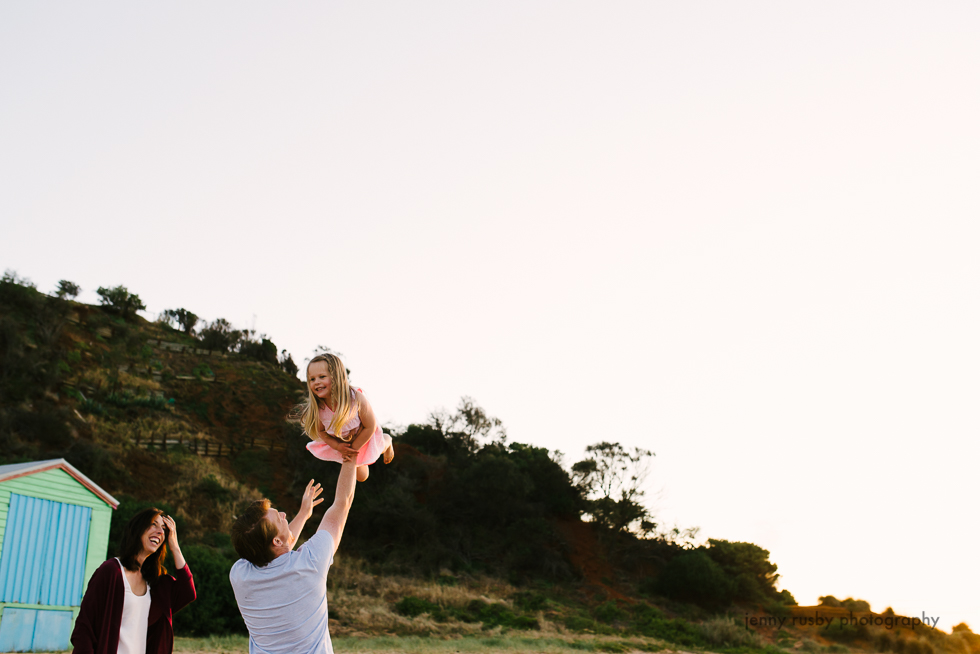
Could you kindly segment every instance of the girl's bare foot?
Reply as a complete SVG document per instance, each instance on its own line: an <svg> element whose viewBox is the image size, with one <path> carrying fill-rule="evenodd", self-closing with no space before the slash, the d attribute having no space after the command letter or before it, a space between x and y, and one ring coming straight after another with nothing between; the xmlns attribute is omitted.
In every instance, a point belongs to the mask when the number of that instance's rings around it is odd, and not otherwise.
<svg viewBox="0 0 980 654"><path fill-rule="evenodd" d="M366 481L370 473L369 469L367 465L361 465L356 468L356 478L358 482Z"/></svg>
<svg viewBox="0 0 980 654"><path fill-rule="evenodd" d="M393 445L389 445L383 453L383 459L385 464L390 464L394 457Z"/></svg>

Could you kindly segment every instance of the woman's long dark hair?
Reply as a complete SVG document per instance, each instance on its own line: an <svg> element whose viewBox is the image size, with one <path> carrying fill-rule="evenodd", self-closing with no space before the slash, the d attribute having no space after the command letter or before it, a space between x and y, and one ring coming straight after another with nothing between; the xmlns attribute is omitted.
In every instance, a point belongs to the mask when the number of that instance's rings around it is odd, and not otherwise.
<svg viewBox="0 0 980 654"><path fill-rule="evenodd" d="M164 527L164 540L155 552L149 555L143 562L141 569L136 561L143 548L142 537L145 531L150 527L157 516L161 516L165 513L157 508L151 507L143 510L133 516L124 528L120 541L118 553L121 563L127 570L134 571L141 570L144 578L148 585L152 586L158 578L168 573L163 564L167 554L167 547L166 540L169 535L169 529Z"/></svg>

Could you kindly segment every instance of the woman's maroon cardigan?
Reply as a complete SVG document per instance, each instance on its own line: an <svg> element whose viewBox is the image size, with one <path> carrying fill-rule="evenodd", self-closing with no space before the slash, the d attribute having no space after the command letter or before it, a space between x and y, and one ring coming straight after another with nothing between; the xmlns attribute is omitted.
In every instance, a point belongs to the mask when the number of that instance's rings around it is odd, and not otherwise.
<svg viewBox="0 0 980 654"><path fill-rule="evenodd" d="M117 559L113 558L103 563L93 574L83 598L71 637L75 654L116 654L124 601L124 588L121 568ZM175 576L163 575L153 584L151 591L151 603L148 620L146 654L171 654L173 649L172 615L196 599L196 592L189 566L175 571Z"/></svg>

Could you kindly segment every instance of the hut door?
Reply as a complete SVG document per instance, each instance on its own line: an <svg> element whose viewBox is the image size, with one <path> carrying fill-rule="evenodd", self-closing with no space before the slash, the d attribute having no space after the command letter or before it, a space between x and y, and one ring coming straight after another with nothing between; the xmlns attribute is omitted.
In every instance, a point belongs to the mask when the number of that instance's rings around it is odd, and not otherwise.
<svg viewBox="0 0 980 654"><path fill-rule="evenodd" d="M11 494L3 545L0 554L0 602L13 603L70 606L80 606L91 516L91 508L14 494Z"/></svg>
<svg viewBox="0 0 980 654"><path fill-rule="evenodd" d="M0 602L6 603L0 618L0 651L21 651L23 642L31 641L30 649L52 649L67 648L71 625L71 611L64 608L80 605L91 515L91 508L11 493L0 560ZM37 605L60 607L64 610L38 609ZM35 605L20 609L17 604Z"/></svg>

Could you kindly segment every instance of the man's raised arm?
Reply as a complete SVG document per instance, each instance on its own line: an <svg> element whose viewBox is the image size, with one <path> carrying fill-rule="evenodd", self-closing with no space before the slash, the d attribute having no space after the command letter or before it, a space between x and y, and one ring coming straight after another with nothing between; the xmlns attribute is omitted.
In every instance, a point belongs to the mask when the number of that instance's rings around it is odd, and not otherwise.
<svg viewBox="0 0 980 654"><path fill-rule="evenodd" d="M352 504L356 483L356 469L357 465L354 457L349 457L342 465L333 503L326 511L317 530L327 530L333 538L333 549L335 553L340 543L350 508Z"/></svg>

